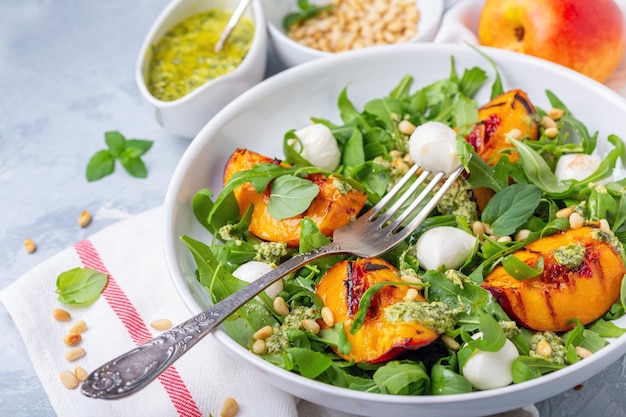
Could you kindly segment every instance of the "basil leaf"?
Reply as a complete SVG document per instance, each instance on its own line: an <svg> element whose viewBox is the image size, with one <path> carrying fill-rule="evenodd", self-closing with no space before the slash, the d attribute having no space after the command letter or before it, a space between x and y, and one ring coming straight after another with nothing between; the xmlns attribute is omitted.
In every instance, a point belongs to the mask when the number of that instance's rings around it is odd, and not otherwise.
<svg viewBox="0 0 626 417"><path fill-rule="evenodd" d="M120 133L116 131L112 131L110 132L105 132L105 143L107 144L108 148L112 155L116 158L120 156L122 152L126 149L126 138Z"/></svg>
<svg viewBox="0 0 626 417"><path fill-rule="evenodd" d="M535 186L531 184L513 184L494 195L489 201L484 209L481 217L483 222L490 225L493 231L496 236L507 236L513 233L528 220L538 206L541 200L541 191Z"/></svg>
<svg viewBox="0 0 626 417"><path fill-rule="evenodd" d="M126 151L134 157L139 157L146 153L153 145L153 141L144 140L136 139L127 139L126 142Z"/></svg>
<svg viewBox="0 0 626 417"><path fill-rule="evenodd" d="M543 257L539 258L534 266L531 266L521 260L514 255L509 255L502 260L502 264L505 270L509 275L518 280L522 280L536 277L542 275L544 268L544 262Z"/></svg>
<svg viewBox="0 0 626 417"><path fill-rule="evenodd" d="M313 200L320 191L320 187L312 182L308 180L292 175L286 175L278 178L272 182L270 189L270 196L267 207L269 214L274 218L278 220L293 217L304 212L310 205Z"/></svg>
<svg viewBox="0 0 626 417"><path fill-rule="evenodd" d="M143 161L138 157L133 156L132 152L128 152L125 150L120 157L120 161L122 165L129 174L137 178L147 178L147 169Z"/></svg>
<svg viewBox="0 0 626 417"><path fill-rule="evenodd" d="M365 156L363 146L363 137L361 132L356 126L353 130L352 134L346 143L343 150L342 155L342 163L345 167L349 168L358 166L365 163Z"/></svg>
<svg viewBox="0 0 626 417"><path fill-rule="evenodd" d="M56 291L59 301L66 304L85 305L93 302L100 296L108 281L108 276L96 270L85 268L75 268L62 273L57 277L56 284Z"/></svg>
<svg viewBox="0 0 626 417"><path fill-rule="evenodd" d="M545 374L564 368L567 365L560 365L553 362L542 359L526 356L520 356L513 361L512 372L514 383L519 383L531 380L539 377Z"/></svg>
<svg viewBox="0 0 626 417"><path fill-rule="evenodd" d="M566 196L571 187L567 184L558 180L543 157L526 144L510 137L508 138L515 146L520 156L520 159L526 175L530 181L550 196L557 197L562 197Z"/></svg>
<svg viewBox="0 0 626 417"><path fill-rule="evenodd" d="M466 393L473 391L471 383L463 376L448 367L438 364L434 364L431 370L431 384L430 393L434 395L448 395Z"/></svg>
<svg viewBox="0 0 626 417"><path fill-rule="evenodd" d="M106 150L101 150L92 156L88 164L86 172L86 177L89 182L98 180L104 177L113 173L115 168L115 158L110 151Z"/></svg>

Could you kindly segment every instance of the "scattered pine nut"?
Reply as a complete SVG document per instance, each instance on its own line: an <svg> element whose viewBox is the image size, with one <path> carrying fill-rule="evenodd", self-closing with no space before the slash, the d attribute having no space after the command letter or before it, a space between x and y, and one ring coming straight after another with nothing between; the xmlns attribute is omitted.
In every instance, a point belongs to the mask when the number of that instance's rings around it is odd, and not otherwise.
<svg viewBox="0 0 626 417"><path fill-rule="evenodd" d="M81 334L77 333L69 333L64 336L63 341L66 345L70 346L74 346L80 343L82 339L82 338Z"/></svg>
<svg viewBox="0 0 626 417"><path fill-rule="evenodd" d="M28 253L32 253L36 251L36 245L34 241L32 239L28 238L24 240L24 246L26 250Z"/></svg>
<svg viewBox="0 0 626 417"><path fill-rule="evenodd" d="M406 135L410 135L415 131L416 127L414 124L407 120L403 120L398 124L398 128L401 133Z"/></svg>
<svg viewBox="0 0 626 417"><path fill-rule="evenodd" d="M607 220L605 219L601 219L600 222L600 228L603 232L610 233L611 233L611 228Z"/></svg>
<svg viewBox="0 0 626 417"><path fill-rule="evenodd" d="M483 222L484 232L486 234L491 236L492 234L493 236L493 230L490 225Z"/></svg>
<svg viewBox="0 0 626 417"><path fill-rule="evenodd" d="M284 317L288 315L289 313L289 308L286 302L283 297L277 296L273 301L273 307L275 311L279 316L283 316Z"/></svg>
<svg viewBox="0 0 626 417"><path fill-rule="evenodd" d="M508 133L508 135L512 137L514 139L519 140L522 138L522 134L521 130L517 128L512 128Z"/></svg>
<svg viewBox="0 0 626 417"><path fill-rule="evenodd" d="M261 340L256 340L253 345L252 348L253 353L260 355L264 354L267 350L266 342L265 341L260 339Z"/></svg>
<svg viewBox="0 0 626 417"><path fill-rule="evenodd" d="M540 340L537 344L535 351L537 354L545 358L550 358L552 354L552 348L549 343L545 340Z"/></svg>
<svg viewBox="0 0 626 417"><path fill-rule="evenodd" d="M543 116L541 120L541 124L543 128L547 130L547 129L552 128L557 128L557 124L556 123L551 117L547 116Z"/></svg>
<svg viewBox="0 0 626 417"><path fill-rule="evenodd" d="M512 238L509 236L502 236L497 238L497 242L501 243L505 243L512 242Z"/></svg>
<svg viewBox="0 0 626 417"><path fill-rule="evenodd" d="M479 238L479 239L483 237L485 233L485 229L484 224L480 221L475 221L472 225L472 232L475 237Z"/></svg>
<svg viewBox="0 0 626 417"><path fill-rule="evenodd" d="M574 211L575 210L574 207L570 206L571 207L568 207L558 210L556 214L556 218L568 218Z"/></svg>
<svg viewBox="0 0 626 417"><path fill-rule="evenodd" d="M151 322L150 325L156 330L167 330L171 328L172 324L171 320L167 319L159 319Z"/></svg>
<svg viewBox="0 0 626 417"><path fill-rule="evenodd" d="M80 320L76 322L68 329L68 333L80 334L87 330L87 325L85 321L84 320Z"/></svg>
<svg viewBox="0 0 626 417"><path fill-rule="evenodd" d="M572 229L577 229L583 226L584 224L584 220L582 216L576 212L574 212L568 217L569 221L571 230Z"/></svg>
<svg viewBox="0 0 626 417"><path fill-rule="evenodd" d="M75 373L67 370L65 370L60 373L60 379L62 383L66 388L71 389L75 389L78 385L79 380L78 379Z"/></svg>
<svg viewBox="0 0 626 417"><path fill-rule="evenodd" d="M310 319L306 319L302 320L301 325L304 329L309 331L313 334L315 335L319 333L320 329L320 327L316 320Z"/></svg>
<svg viewBox="0 0 626 417"><path fill-rule="evenodd" d="M516 233L515 238L516 241L522 241L526 239L527 239L531 232L527 229L521 229Z"/></svg>
<svg viewBox="0 0 626 417"><path fill-rule="evenodd" d="M455 339L450 336L446 334L442 334L441 337L442 342L448 346L451 350L456 351L460 350L461 346Z"/></svg>
<svg viewBox="0 0 626 417"><path fill-rule="evenodd" d="M404 282L415 284L423 284L423 281L418 277L417 277L410 275L402 275L400 278L401 281Z"/></svg>
<svg viewBox="0 0 626 417"><path fill-rule="evenodd" d="M556 121L557 120L559 120L564 114L564 110L557 108L552 108L547 111L547 116Z"/></svg>
<svg viewBox="0 0 626 417"><path fill-rule="evenodd" d="M85 349L84 349L80 347L73 347L69 349L68 349L65 355L66 360L70 361L71 362L75 361L83 357L86 353Z"/></svg>
<svg viewBox="0 0 626 417"><path fill-rule="evenodd" d="M549 138L552 139L556 138L557 137L559 132L557 128L555 127L550 127L544 130L544 135Z"/></svg>
<svg viewBox="0 0 626 417"><path fill-rule="evenodd" d="M239 407L237 402L234 398L228 397L224 402L221 409L220 413L220 417L233 417L237 415L239 411Z"/></svg>
<svg viewBox="0 0 626 417"><path fill-rule="evenodd" d="M88 373L84 368L80 366L76 366L74 370L74 373L79 381L83 381L88 377Z"/></svg>
<svg viewBox="0 0 626 417"><path fill-rule="evenodd" d="M256 331L253 336L253 339L258 340L262 340L266 339L273 334L273 329L271 326L267 325Z"/></svg>
<svg viewBox="0 0 626 417"><path fill-rule="evenodd" d="M588 357L592 355L592 352L589 350L581 346L576 346L575 349L576 354L582 359L588 358Z"/></svg>
<svg viewBox="0 0 626 417"><path fill-rule="evenodd" d="M417 289L413 288L409 288L404 298L405 301L415 301L418 297L419 293Z"/></svg>
<svg viewBox="0 0 626 417"><path fill-rule="evenodd" d="M53 318L58 321L69 321L71 318L71 314L67 311L59 308L55 308L52 312Z"/></svg>
<svg viewBox="0 0 626 417"><path fill-rule="evenodd" d="M332 311L329 307L326 306L322 308L321 313L322 319L327 326L329 327L333 327L335 323L334 315Z"/></svg>
<svg viewBox="0 0 626 417"><path fill-rule="evenodd" d="M91 221L92 220L90 212L87 210L83 210L80 214L78 218L78 222L79 226L83 228L87 226Z"/></svg>

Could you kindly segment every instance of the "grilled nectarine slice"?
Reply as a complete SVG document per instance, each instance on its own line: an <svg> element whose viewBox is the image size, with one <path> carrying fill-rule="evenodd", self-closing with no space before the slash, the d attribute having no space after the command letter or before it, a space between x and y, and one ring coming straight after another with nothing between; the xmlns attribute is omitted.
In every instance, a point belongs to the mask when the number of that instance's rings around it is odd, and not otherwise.
<svg viewBox="0 0 626 417"><path fill-rule="evenodd" d="M267 205L270 197L269 185L260 195L250 183L245 183L236 188L234 192L242 215L247 211L250 205L254 205L249 231L256 236L264 240L276 242L283 241L292 247L298 247L300 236L300 220L305 217L312 219L322 234L330 237L334 230L347 224L357 216L363 207L367 199L367 195L359 191L352 189L342 193L337 186L336 180L321 174L311 174L306 177L321 189L308 208L301 214L293 217L279 220L274 218L269 214ZM255 152L243 149L237 149L231 156L225 167L224 176L225 185L233 174L237 172L250 169L256 165L263 163L270 163L283 166L288 166L276 159L261 155Z"/></svg>
<svg viewBox="0 0 626 417"><path fill-rule="evenodd" d="M544 268L543 273L537 277L521 280L517 280L506 272L503 266L496 267L485 279L481 286L490 291L506 312L521 326L538 331L550 331L559 332L571 329L575 325L569 321L578 318L584 325L600 318L619 299L621 282L626 270L620 256L613 246L601 237L609 235L594 225L589 225L576 229L572 229L539 239L513 254L528 265L534 266L538 259L543 256ZM578 262L569 265L562 260L558 262L559 254L572 248L579 248Z"/></svg>
<svg viewBox="0 0 626 417"><path fill-rule="evenodd" d="M385 318L384 308L403 300L409 288L405 285L395 286L383 286L372 298L363 326L353 336L349 331L359 307L360 300L366 290L377 283L389 281L398 281L397 269L382 259L374 258L348 260L337 263L326 273L317 286L316 293L323 301L325 306L332 311L335 322L343 322L347 337L353 348L346 356L335 349L337 354L348 361L375 363L388 361L406 349L416 349L435 341L440 336L434 330L418 322L391 322ZM425 301L420 294L418 301Z"/></svg>

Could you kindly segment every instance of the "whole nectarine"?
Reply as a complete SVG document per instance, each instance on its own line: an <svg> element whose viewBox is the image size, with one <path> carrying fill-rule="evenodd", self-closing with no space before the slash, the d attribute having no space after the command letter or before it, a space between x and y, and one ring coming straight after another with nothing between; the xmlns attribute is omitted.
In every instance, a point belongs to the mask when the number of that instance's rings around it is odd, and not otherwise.
<svg viewBox="0 0 626 417"><path fill-rule="evenodd" d="M576 70L600 82L605 81L618 65L624 52L624 22L618 6L611 0L486 0L482 10L479 22L479 40L482 45L507 49L546 59Z"/></svg>

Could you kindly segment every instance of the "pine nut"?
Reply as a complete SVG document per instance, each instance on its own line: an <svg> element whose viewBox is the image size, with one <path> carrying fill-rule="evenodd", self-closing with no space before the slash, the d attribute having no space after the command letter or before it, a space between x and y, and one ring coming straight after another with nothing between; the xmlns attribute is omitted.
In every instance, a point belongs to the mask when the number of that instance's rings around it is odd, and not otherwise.
<svg viewBox="0 0 626 417"><path fill-rule="evenodd" d="M405 301L414 301L418 298L419 294L418 290L414 288L409 288L404 298Z"/></svg>
<svg viewBox="0 0 626 417"><path fill-rule="evenodd" d="M158 319L153 321L149 324L156 330L160 330L161 331L170 329L172 327L172 323L171 320L167 319Z"/></svg>
<svg viewBox="0 0 626 417"><path fill-rule="evenodd" d="M252 347L253 354L254 353L258 355L261 355L265 353L267 349L266 342L260 339L255 341Z"/></svg>
<svg viewBox="0 0 626 417"><path fill-rule="evenodd" d="M258 340L263 340L267 338L273 334L273 329L271 326L267 325L256 331L253 336L253 339Z"/></svg>
<svg viewBox="0 0 626 417"><path fill-rule="evenodd" d="M564 110L556 108L552 108L547 111L547 116L556 121L557 120L559 120L564 114Z"/></svg>
<svg viewBox="0 0 626 417"><path fill-rule="evenodd" d="M423 281L418 277L417 277L410 275L402 275L399 279L403 282L415 284L423 284Z"/></svg>
<svg viewBox="0 0 626 417"><path fill-rule="evenodd" d="M551 127L544 130L544 135L549 138L552 139L556 138L557 137L559 132L557 128L555 127Z"/></svg>
<svg viewBox="0 0 626 417"><path fill-rule="evenodd" d="M601 219L600 222L600 228L603 232L610 233L611 233L611 229L609 224L607 220L605 219Z"/></svg>
<svg viewBox="0 0 626 417"><path fill-rule="evenodd" d="M521 229L516 233L515 238L516 241L522 241L526 239L527 239L531 232L527 229Z"/></svg>
<svg viewBox="0 0 626 417"><path fill-rule="evenodd" d="M62 383L66 388L71 389L75 389L78 385L78 381L79 383L77 376L73 372L66 370L65 370L60 373L60 379Z"/></svg>
<svg viewBox="0 0 626 417"><path fill-rule="evenodd" d="M329 328L334 326L335 322L334 317L334 315L332 311L329 307L326 306L322 308L321 313L322 319L324 322Z"/></svg>
<svg viewBox="0 0 626 417"><path fill-rule="evenodd" d="M582 359L588 358L588 357L592 355L592 352L589 350L581 346L576 346L575 349L576 354Z"/></svg>
<svg viewBox="0 0 626 417"><path fill-rule="evenodd" d="M77 345L81 342L82 338L81 334L75 333L69 333L64 336L63 341L66 345L71 346Z"/></svg>
<svg viewBox="0 0 626 417"><path fill-rule="evenodd" d="M86 353L85 349L84 349L80 347L75 347L68 349L65 355L66 360L67 360L71 362L75 361L83 357Z"/></svg>
<svg viewBox="0 0 626 417"><path fill-rule="evenodd" d="M398 150L392 150L390 151L389 152L389 156L393 159L397 158L401 158L402 157L402 153Z"/></svg>
<svg viewBox="0 0 626 417"><path fill-rule="evenodd" d="M319 333L320 329L320 327L316 320L310 319L305 319L301 321L301 327L308 331L315 335Z"/></svg>
<svg viewBox="0 0 626 417"><path fill-rule="evenodd" d="M442 334L441 337L442 342L451 349L451 350L456 351L460 350L461 346L455 339L450 336L446 334Z"/></svg>
<svg viewBox="0 0 626 417"><path fill-rule="evenodd" d="M493 235L493 230L489 224L483 223L483 226L485 231L484 233L488 235Z"/></svg>
<svg viewBox="0 0 626 417"><path fill-rule="evenodd" d="M84 368L80 366L76 366L74 370L74 373L79 381L83 381L88 377L88 373Z"/></svg>
<svg viewBox="0 0 626 417"><path fill-rule="evenodd" d="M508 133L508 135L512 137L514 139L519 140L522 138L522 134L521 130L517 128L512 128Z"/></svg>
<svg viewBox="0 0 626 417"><path fill-rule="evenodd" d="M73 333L78 334L82 333L87 330L87 325L85 321L83 320L79 320L71 326L68 330L69 333Z"/></svg>
<svg viewBox="0 0 626 417"><path fill-rule="evenodd" d="M71 314L67 311L59 308L55 308L52 312L53 318L58 321L69 321L71 318Z"/></svg>
<svg viewBox="0 0 626 417"><path fill-rule="evenodd" d="M273 307L275 311L279 316L283 316L284 317L288 315L289 313L289 308L286 302L283 297L277 296L273 301Z"/></svg>
<svg viewBox="0 0 626 417"><path fill-rule="evenodd" d="M557 128L557 125L555 121L551 118L547 116L543 116L541 120L541 124L544 129L555 128Z"/></svg>
<svg viewBox="0 0 626 417"><path fill-rule="evenodd" d="M416 127L414 124L407 120L403 120L398 124L398 128L401 133L405 135L410 135L415 131Z"/></svg>
<svg viewBox="0 0 626 417"><path fill-rule="evenodd" d="M83 228L87 226L91 221L91 215L89 211L85 210L81 212L79 216L78 221L79 226Z"/></svg>
<svg viewBox="0 0 626 417"><path fill-rule="evenodd" d="M474 236L478 238L482 238L483 237L485 233L485 229L484 224L480 221L475 221L472 225L472 232Z"/></svg>
<svg viewBox="0 0 626 417"><path fill-rule="evenodd" d="M552 348L549 343L545 340L540 340L537 344L535 351L537 354L545 358L550 358L552 353Z"/></svg>
<svg viewBox="0 0 626 417"><path fill-rule="evenodd" d="M500 243L505 243L512 242L512 238L509 236L501 236L503 237L498 237L496 241Z"/></svg>
<svg viewBox="0 0 626 417"><path fill-rule="evenodd" d="M234 398L228 397L224 402L221 409L220 413L220 417L233 417L237 415L239 411L239 407L237 402Z"/></svg>
<svg viewBox="0 0 626 417"><path fill-rule="evenodd" d="M28 253L32 253L36 251L36 245L34 241L32 239L28 238L24 240L24 246L27 252Z"/></svg>
<svg viewBox="0 0 626 417"><path fill-rule="evenodd" d="M556 218L567 218L575 211L574 207L569 206L571 207L568 207L558 210L556 214Z"/></svg>
<svg viewBox="0 0 626 417"><path fill-rule="evenodd" d="M582 216L576 212L573 212L569 217L570 228L572 229L576 229L581 228L584 224L584 220Z"/></svg>

